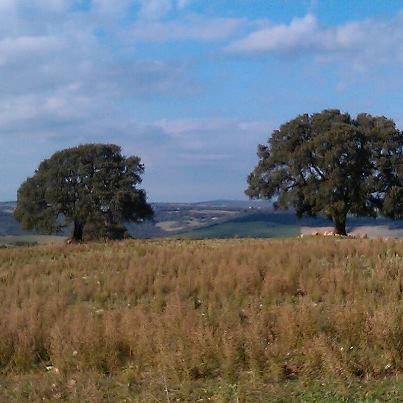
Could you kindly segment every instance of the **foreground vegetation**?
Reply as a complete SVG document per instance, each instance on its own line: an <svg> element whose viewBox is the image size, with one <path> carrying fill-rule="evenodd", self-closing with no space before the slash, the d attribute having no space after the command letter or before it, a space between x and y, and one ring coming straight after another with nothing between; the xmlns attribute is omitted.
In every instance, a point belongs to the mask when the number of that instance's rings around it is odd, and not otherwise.
<svg viewBox="0 0 403 403"><path fill-rule="evenodd" d="M31 248L0 250L0 401L51 401L60 400L83 401L211 401L226 402L285 401L402 401L403 397L403 241L323 239L295 240L166 241L132 241L103 244L39 246Z"/></svg>

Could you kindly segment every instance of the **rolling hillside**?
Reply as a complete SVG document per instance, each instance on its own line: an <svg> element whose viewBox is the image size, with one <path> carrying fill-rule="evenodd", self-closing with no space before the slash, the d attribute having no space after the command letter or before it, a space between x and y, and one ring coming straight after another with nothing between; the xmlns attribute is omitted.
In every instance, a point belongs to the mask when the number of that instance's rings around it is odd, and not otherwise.
<svg viewBox="0 0 403 403"><path fill-rule="evenodd" d="M232 238L236 237L241 238L276 238L293 237L299 235L299 226L297 221L293 215L288 213L276 213L269 211L267 212L251 213L232 218L224 222L207 226L183 233L178 234L177 237L182 238L193 238L197 239L210 238Z"/></svg>
<svg viewBox="0 0 403 403"><path fill-rule="evenodd" d="M301 231L305 233L322 232L332 225L328 220L321 218L305 218L298 221L292 211L280 212L275 212L267 202L255 201L231 201L220 200L195 203L154 203L155 216L153 220L138 224L129 224L128 227L130 235L136 238L192 238L196 239L205 238L280 238L297 236ZM0 245L22 245L63 241L68 234L68 229L58 237L40 236L32 232L22 231L12 215L16 203L10 202L8 203L0 203ZM376 219L358 218L350 217L348 221L349 226L348 230L375 238L380 237L403 238L403 222L380 218Z"/></svg>
<svg viewBox="0 0 403 403"><path fill-rule="evenodd" d="M202 237L204 233L208 237L222 237L226 238L237 237L274 237L297 234L295 218L289 213L274 213L267 202L253 201L211 201L213 202L187 203L160 203L152 204L156 214L153 220L138 224L128 224L129 231L132 236L138 238L182 237ZM21 230L19 225L11 215L16 203L0 203L0 243L11 243L15 241L21 243L42 243L46 238L42 237L34 238L37 236L32 232L26 232ZM62 236L68 234L67 230ZM272 227L277 226L277 231Z"/></svg>

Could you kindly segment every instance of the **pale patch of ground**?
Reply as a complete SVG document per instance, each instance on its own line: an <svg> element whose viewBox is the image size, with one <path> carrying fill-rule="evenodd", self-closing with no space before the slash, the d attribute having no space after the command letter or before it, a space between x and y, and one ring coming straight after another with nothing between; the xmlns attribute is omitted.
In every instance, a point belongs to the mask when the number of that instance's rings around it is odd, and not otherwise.
<svg viewBox="0 0 403 403"><path fill-rule="evenodd" d="M367 237L372 239L381 238L396 238L403 239L403 229L399 228L395 229L384 226L378 225L380 226L359 226L355 227L347 232L358 237L362 237L366 235ZM312 227L304 226L300 228L300 234L307 235L311 235L317 233L321 234L333 231L334 227Z"/></svg>
<svg viewBox="0 0 403 403"><path fill-rule="evenodd" d="M369 238L403 238L403 229L399 228L393 229L386 225L384 226L364 226L356 227L352 229L351 233L358 236L360 235L367 234Z"/></svg>
<svg viewBox="0 0 403 403"><path fill-rule="evenodd" d="M161 221L156 224L156 226L164 230L165 231L176 231L184 229L184 226L179 225L179 222L175 221Z"/></svg>
<svg viewBox="0 0 403 403"><path fill-rule="evenodd" d="M201 221L199 221L195 219L189 219L191 220L187 220L183 223L176 221L166 221L159 222L155 225L165 231L170 232L172 232L179 231L190 228L196 228L205 225L205 223Z"/></svg>
<svg viewBox="0 0 403 403"><path fill-rule="evenodd" d="M220 210L207 210L209 209L202 210L198 210L194 209L196 210L191 210L190 213L197 214L216 215L238 215L239 213L239 211Z"/></svg>

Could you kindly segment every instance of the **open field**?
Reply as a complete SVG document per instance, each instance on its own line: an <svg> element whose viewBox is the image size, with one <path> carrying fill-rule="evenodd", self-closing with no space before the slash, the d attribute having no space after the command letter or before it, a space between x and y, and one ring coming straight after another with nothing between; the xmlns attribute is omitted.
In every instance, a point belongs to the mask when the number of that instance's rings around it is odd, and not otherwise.
<svg viewBox="0 0 403 403"><path fill-rule="evenodd" d="M185 401L245 402L290 401L403 401L403 241L318 239L292 240L171 241L167 240L114 242L106 244L37 246L30 248L0 250L0 401L90 401L164 402Z"/></svg>
<svg viewBox="0 0 403 403"><path fill-rule="evenodd" d="M294 237L299 234L299 228L294 225L284 225L278 224L274 226L264 221L247 221L243 222L237 221L233 221L215 225L204 228L196 229L192 231L178 234L177 237L195 239L217 238L221 239L232 238L279 238Z"/></svg>
<svg viewBox="0 0 403 403"><path fill-rule="evenodd" d="M359 237L365 236L372 239L383 238L388 238L403 239L403 226L398 226L394 227L386 225L361 225L350 228L347 228L347 232L352 235ZM334 230L334 228L330 226L312 227L314 226L309 227L301 226L300 231L301 234L308 235L316 233L322 234L325 232L330 232Z"/></svg>
<svg viewBox="0 0 403 403"><path fill-rule="evenodd" d="M9 245L18 246L23 246L49 244L49 245L54 244L61 244L66 241L66 237L61 236L41 235L9 235L5 236L0 236L0 247Z"/></svg>

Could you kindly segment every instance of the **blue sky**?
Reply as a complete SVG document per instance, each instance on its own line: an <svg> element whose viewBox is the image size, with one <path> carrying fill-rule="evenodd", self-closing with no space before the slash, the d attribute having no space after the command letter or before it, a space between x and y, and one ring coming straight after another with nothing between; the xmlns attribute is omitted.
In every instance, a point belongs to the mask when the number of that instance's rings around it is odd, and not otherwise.
<svg viewBox="0 0 403 403"><path fill-rule="evenodd" d="M125 155L140 155L146 168L143 185L152 201L195 201L224 198L243 199L246 177L257 161L255 152L257 144L265 142L273 129L300 113L321 111L326 108L339 108L352 114L364 112L391 117L403 128L403 3L399 0L315 0L0 0L0 200L14 200L19 184L34 172L40 161L60 149L88 142L107 142L121 145Z"/></svg>

